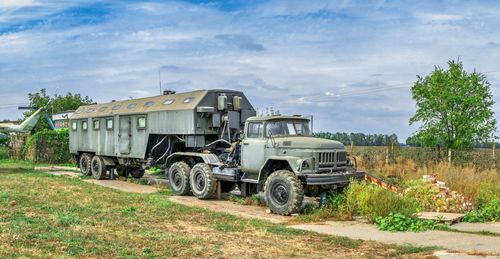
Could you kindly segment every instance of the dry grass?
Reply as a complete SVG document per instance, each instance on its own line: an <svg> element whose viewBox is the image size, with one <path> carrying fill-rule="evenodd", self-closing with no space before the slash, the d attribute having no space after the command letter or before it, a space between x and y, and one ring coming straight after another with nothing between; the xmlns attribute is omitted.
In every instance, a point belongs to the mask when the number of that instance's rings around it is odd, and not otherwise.
<svg viewBox="0 0 500 259"><path fill-rule="evenodd" d="M373 148L367 147L359 148L354 152L359 168L386 178L397 181L401 184L408 180L421 179L423 175L433 175L440 181L444 181L449 188L462 194L469 198L473 202L478 200L485 192L490 192L490 194L496 196L500 195L500 176L495 166L495 162L488 167L484 165L477 166L471 163L462 164L460 163L454 163L450 166L447 162L430 160L423 162L419 162L411 158L400 156L390 157L387 165L385 155L379 147Z"/></svg>
<svg viewBox="0 0 500 259"><path fill-rule="evenodd" d="M0 172L0 257L130 257L134 258L155 257L325 257L368 257L372 258L393 257L420 257L429 256L433 251L418 249L412 249L366 241L359 241L336 237L327 237L322 235L291 229L264 221L243 219L224 213L215 213L207 210L179 205L168 200L166 192L146 195L125 193L86 183L79 179L51 176L30 171L4 172Z"/></svg>

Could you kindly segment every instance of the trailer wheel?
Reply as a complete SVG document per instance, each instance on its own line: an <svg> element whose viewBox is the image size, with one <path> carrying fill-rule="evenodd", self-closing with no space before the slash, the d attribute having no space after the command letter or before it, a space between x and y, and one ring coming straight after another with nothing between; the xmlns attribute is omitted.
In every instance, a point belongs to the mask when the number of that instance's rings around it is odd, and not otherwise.
<svg viewBox="0 0 500 259"><path fill-rule="evenodd" d="M190 176L191 189L194 196L195 196L199 199L208 199L214 196L217 190L217 180L214 176L211 168L208 164L202 163L198 163L192 168Z"/></svg>
<svg viewBox="0 0 500 259"><path fill-rule="evenodd" d="M302 205L304 194L301 181L297 178L295 174L287 170L278 170L269 176L265 183L264 192L267 204L274 213L282 215L289 215L295 213L297 213Z"/></svg>
<svg viewBox="0 0 500 259"><path fill-rule="evenodd" d="M168 180L169 180L168 184L170 188L178 195L187 195L191 191L190 186L190 175L191 167L186 163L181 161L176 163L172 164L168 172Z"/></svg>
<svg viewBox="0 0 500 259"><path fill-rule="evenodd" d="M106 166L103 159L99 156L93 156L91 164L92 174L95 179L101 180L105 179L107 170L106 171Z"/></svg>
<svg viewBox="0 0 500 259"><path fill-rule="evenodd" d="M136 179L139 179L143 177L145 173L145 170L142 168L135 168L137 169L133 169L131 172L132 177Z"/></svg>
<svg viewBox="0 0 500 259"><path fill-rule="evenodd" d="M91 167L92 154L85 153L81 155L79 161L79 165L81 173L85 176L88 176L92 174Z"/></svg>

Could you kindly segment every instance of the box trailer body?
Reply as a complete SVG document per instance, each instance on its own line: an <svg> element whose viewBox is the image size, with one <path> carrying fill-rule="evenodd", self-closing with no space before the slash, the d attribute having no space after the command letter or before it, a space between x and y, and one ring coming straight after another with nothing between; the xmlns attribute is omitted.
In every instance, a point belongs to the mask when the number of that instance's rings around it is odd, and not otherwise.
<svg viewBox="0 0 500 259"><path fill-rule="evenodd" d="M101 156L108 165L124 165L140 169L149 158L154 164L160 158L164 159L171 153L178 151L192 151L218 139L223 138L230 142L231 136L238 132L247 118L255 115L255 110L242 92L237 91L216 89L217 90L202 90L175 94L167 90L164 95L158 96L82 106L72 116L70 122L70 151L79 161L82 154L89 154L93 156ZM224 136L219 135L224 126Z"/></svg>

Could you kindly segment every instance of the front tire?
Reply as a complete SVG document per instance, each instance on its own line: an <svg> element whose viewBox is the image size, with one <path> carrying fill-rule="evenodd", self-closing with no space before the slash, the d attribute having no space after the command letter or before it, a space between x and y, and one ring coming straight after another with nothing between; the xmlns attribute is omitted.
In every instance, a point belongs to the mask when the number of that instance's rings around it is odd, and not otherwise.
<svg viewBox="0 0 500 259"><path fill-rule="evenodd" d="M92 173L93 177L98 180L102 180L106 178L106 174L107 170L106 171L106 166L103 159L102 158L98 156L94 156L91 163Z"/></svg>
<svg viewBox="0 0 500 259"><path fill-rule="evenodd" d="M92 175L91 166L92 155L87 153L85 153L80 156L79 163L80 170L83 176L88 176Z"/></svg>
<svg viewBox="0 0 500 259"><path fill-rule="evenodd" d="M169 180L168 184L171 190L173 190L175 194L180 195L187 195L191 191L190 184L190 175L191 167L186 163L181 161L176 163L172 164L168 172L168 180Z"/></svg>
<svg viewBox="0 0 500 259"><path fill-rule="evenodd" d="M212 198L215 194L217 190L217 180L214 176L211 167L207 164L203 163L199 163L194 166L191 171L190 178L191 188L193 195L200 199L207 199Z"/></svg>
<svg viewBox="0 0 500 259"><path fill-rule="evenodd" d="M298 212L302 205L304 194L301 181L297 178L295 174L287 170L279 170L270 175L267 179L265 184L264 191L266 201L269 207L274 213L282 215L289 215Z"/></svg>

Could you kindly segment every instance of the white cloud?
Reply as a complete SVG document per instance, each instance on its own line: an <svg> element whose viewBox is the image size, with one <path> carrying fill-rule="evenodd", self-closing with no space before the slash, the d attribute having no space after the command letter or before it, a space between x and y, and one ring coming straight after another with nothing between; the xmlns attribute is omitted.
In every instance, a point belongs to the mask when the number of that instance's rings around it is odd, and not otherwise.
<svg viewBox="0 0 500 259"><path fill-rule="evenodd" d="M13 7L21 7L32 6L37 5L37 2L34 0L0 0L0 8Z"/></svg>
<svg viewBox="0 0 500 259"><path fill-rule="evenodd" d="M37 3L44 7L37 11L20 9L0 16L0 21L7 21L11 25L38 19L43 20L42 25L30 29L0 34L0 88L8 98L18 98L44 86L53 92L58 86L60 92L75 91L90 96L97 102L145 96L158 93L158 71L161 67L163 87L181 91L203 88L231 88L244 90L257 108L274 107L287 114L315 114L316 129L388 133L397 132L403 140L413 130L407 126L414 106L408 89L417 74L426 75L436 65L446 66L446 60L460 56L467 68L477 67L479 71L497 69L500 48L491 43L500 41L496 31L500 23L493 14L498 7L490 7L477 4L471 7L467 2L452 5L420 4L415 6L407 3L381 1L369 4L349 1L272 1L233 12L220 11L215 8L178 2L134 3L111 2L109 18L100 23L65 24L53 23L50 19L66 15L64 8L94 4L86 2L63 6L50 2ZM21 114L15 110L0 109L0 119L7 118L13 119ZM379 88L407 83L402 87ZM87 16L99 15L88 11ZM441 10L437 14L429 10Z"/></svg>

